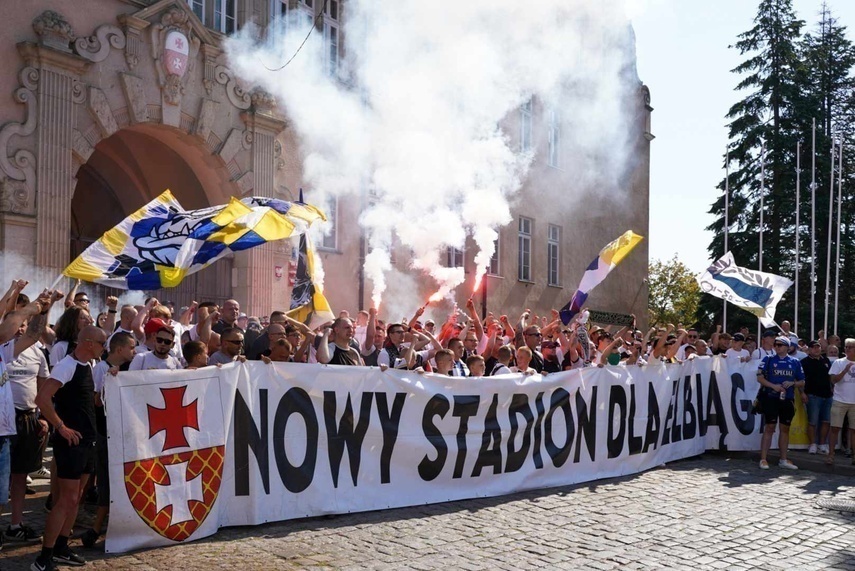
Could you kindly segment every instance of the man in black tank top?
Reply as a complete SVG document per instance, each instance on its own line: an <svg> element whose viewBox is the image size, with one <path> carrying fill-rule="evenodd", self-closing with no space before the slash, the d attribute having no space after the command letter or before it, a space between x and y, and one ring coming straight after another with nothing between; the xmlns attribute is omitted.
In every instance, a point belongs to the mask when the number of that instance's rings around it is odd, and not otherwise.
<svg viewBox="0 0 855 571"><path fill-rule="evenodd" d="M52 371L51 375L38 392L36 402L47 421L54 426L54 454L57 470L58 497L54 501L54 506L46 520L42 551L32 567L36 569L52 569L52 562L71 565L83 565L86 561L68 548L68 540L71 529L77 516L79 498L90 474L94 472L95 458L96 429L94 387L91 361L103 353L107 337L105 331L91 324L80 331L74 351L59 362Z"/></svg>
<svg viewBox="0 0 855 571"><path fill-rule="evenodd" d="M325 327L320 343L317 349L317 359L319 363L327 364L360 366L364 364L359 352L350 343L353 338L355 329L350 319L345 317L340 317L333 322L332 326Z"/></svg>

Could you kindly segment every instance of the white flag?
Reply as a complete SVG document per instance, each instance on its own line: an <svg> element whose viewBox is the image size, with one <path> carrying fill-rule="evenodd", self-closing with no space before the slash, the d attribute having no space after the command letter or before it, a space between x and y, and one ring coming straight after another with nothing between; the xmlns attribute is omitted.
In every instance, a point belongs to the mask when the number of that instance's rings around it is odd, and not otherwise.
<svg viewBox="0 0 855 571"><path fill-rule="evenodd" d="M714 263L704 273L697 277L697 281L704 292L727 301L750 312L760 318L761 323L766 327L776 326L774 319L777 304L793 282L785 277L744 268L736 265L731 252L727 252L724 256Z"/></svg>

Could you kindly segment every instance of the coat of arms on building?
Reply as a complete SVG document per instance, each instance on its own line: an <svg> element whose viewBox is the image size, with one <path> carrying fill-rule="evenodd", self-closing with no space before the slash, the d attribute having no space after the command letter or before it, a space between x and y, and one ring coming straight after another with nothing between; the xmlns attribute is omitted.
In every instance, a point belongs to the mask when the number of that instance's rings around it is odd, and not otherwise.
<svg viewBox="0 0 855 571"><path fill-rule="evenodd" d="M201 44L200 40L193 31L188 12L177 8L173 8L164 14L160 23L151 27L151 42L153 54L165 102L172 105L180 105L188 72L192 70L193 64Z"/></svg>

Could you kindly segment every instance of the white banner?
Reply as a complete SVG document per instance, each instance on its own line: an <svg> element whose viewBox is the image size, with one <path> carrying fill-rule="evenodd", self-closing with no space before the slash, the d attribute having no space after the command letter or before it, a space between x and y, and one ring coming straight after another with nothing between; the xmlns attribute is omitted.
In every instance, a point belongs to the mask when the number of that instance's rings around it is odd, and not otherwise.
<svg viewBox="0 0 855 571"><path fill-rule="evenodd" d="M559 486L634 473L711 449L758 450L761 418L748 412L757 391L756 362L736 365L729 371L723 358L700 358L685 364L594 368L541 376L512 375L474 379L369 368L251 362L189 371L145 371L122 373L107 386L111 509L106 548L109 553L171 544L209 536L222 526L248 525L326 514L364 511L512 493L523 490Z"/></svg>

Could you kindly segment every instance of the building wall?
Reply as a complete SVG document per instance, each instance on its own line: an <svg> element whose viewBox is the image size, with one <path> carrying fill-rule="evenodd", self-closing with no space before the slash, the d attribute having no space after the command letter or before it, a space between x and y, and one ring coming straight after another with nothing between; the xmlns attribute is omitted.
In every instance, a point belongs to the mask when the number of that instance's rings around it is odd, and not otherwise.
<svg viewBox="0 0 855 571"><path fill-rule="evenodd" d="M287 126L283 108L266 93L244 86L230 70L220 49L223 35L213 29L213 0L204 0L204 18L201 22L184 0L15 0L15 9L3 12L6 19L0 50L0 248L39 273L45 286L70 261L72 237L93 239L169 186L187 209L225 203L232 196L260 195L295 200L303 187L306 201L312 203L313 189L304 184L298 137ZM486 310L517 317L525 307L543 314L568 302L586 266L605 244L628 229L648 236L650 131L649 93L639 82L627 99L630 167L617 190L600 197L596 188L581 188L575 173L546 166L543 110L535 103L533 122L537 152L532 171L513 206L513 222L500 230L500 275L486 278ZM246 252L186 280L179 288L155 293L181 306L191 300L237 298L251 315L287 308L290 295L286 273L293 245L282 241ZM356 310L370 306L371 284L361 274L362 240L357 218L368 197L358 197L340 203L336 213L336 241L331 248L316 248L324 269L325 292L334 309ZM646 313L647 244L643 242L588 299L591 308L636 313L643 324ZM192 45L187 74L176 79L165 72L162 50L165 33L172 29L184 32ZM532 282L518 280L518 216L528 216L534 221ZM561 226L561 285L546 285L547 228L549 223ZM235 25L239 27L251 20L265 24L276 5L268 0L240 0ZM474 247L470 243L465 250L467 282L456 291L457 301L462 306L472 290ZM417 276L412 280L417 298L426 300L436 285ZM5 254L0 265L0 277L8 281L20 265ZM287 0L287 7L318 14L322 1L307 9L305 0ZM407 275L408 254L399 250L393 255L395 268ZM508 116L506 127L512 140L519 136L518 115ZM428 310L436 318L443 318L452 305L446 301ZM474 297L480 309L483 291ZM343 29L339 49L345 50Z"/></svg>

